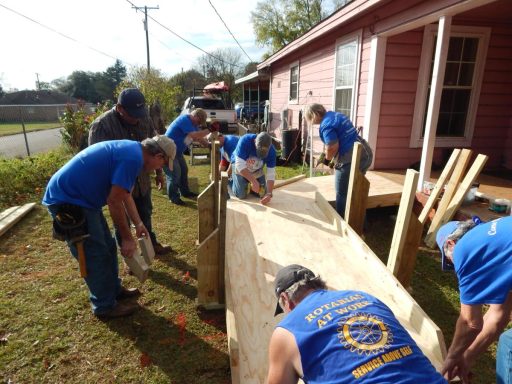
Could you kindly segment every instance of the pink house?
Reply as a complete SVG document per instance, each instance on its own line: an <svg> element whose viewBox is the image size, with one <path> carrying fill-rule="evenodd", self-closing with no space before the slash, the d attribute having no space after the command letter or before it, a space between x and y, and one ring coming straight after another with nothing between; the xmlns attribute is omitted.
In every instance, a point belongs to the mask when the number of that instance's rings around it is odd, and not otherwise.
<svg viewBox="0 0 512 384"><path fill-rule="evenodd" d="M258 65L258 72L270 78L270 121L267 130L279 139L285 118L289 128L303 127L302 110L305 105L314 102L321 103L328 109L342 112L349 116L356 126L362 127L362 133L375 151L373 169L404 169L421 161L420 181L430 178L431 163L442 165L453 148L470 148L489 157L486 168L512 168L512 0L354 0ZM322 146L314 127L314 152L321 152Z"/></svg>

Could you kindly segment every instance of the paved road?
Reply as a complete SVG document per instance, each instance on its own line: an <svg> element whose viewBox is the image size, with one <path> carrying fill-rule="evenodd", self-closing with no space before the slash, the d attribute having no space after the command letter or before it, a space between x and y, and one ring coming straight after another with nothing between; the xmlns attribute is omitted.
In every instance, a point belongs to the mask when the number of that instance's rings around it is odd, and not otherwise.
<svg viewBox="0 0 512 384"><path fill-rule="evenodd" d="M41 153L59 147L62 142L60 131L61 128L56 128L47 130L31 132L27 133L27 138L30 154ZM0 139L0 157L12 158L15 157L23 157L27 156L27 152L25 140L23 134L15 134L17 135L1 136Z"/></svg>

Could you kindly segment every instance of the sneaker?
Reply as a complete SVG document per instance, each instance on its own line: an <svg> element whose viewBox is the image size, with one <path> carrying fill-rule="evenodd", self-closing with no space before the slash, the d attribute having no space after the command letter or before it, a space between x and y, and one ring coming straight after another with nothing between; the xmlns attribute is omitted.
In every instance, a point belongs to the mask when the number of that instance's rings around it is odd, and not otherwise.
<svg viewBox="0 0 512 384"><path fill-rule="evenodd" d="M184 201L179 198L175 200L171 200L172 203L178 205L182 206L186 205Z"/></svg>
<svg viewBox="0 0 512 384"><path fill-rule="evenodd" d="M157 243L153 246L155 253L155 255L161 256L166 255L172 252L172 250L171 246L167 245L163 245L159 243Z"/></svg>
<svg viewBox="0 0 512 384"><path fill-rule="evenodd" d="M101 314L95 315L100 319L104 320L113 318L124 317L128 316L132 314L139 309L138 304L129 303L117 303L116 306L109 311Z"/></svg>
<svg viewBox="0 0 512 384"><path fill-rule="evenodd" d="M140 296L141 294L140 290L137 288L129 288L121 287L121 292L117 295L116 300L123 300Z"/></svg>
<svg viewBox="0 0 512 384"><path fill-rule="evenodd" d="M183 193L182 192L182 196L188 198L193 199L197 199L198 195L198 194L195 193L190 191L191 192Z"/></svg>

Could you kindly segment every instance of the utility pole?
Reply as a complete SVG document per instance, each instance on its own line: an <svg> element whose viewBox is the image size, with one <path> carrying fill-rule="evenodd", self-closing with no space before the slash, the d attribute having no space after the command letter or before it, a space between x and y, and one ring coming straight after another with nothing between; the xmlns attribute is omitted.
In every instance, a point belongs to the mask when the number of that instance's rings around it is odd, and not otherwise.
<svg viewBox="0 0 512 384"><path fill-rule="evenodd" d="M35 73L36 75L36 87L39 92L40 89L40 84L39 77L39 73Z"/></svg>
<svg viewBox="0 0 512 384"><path fill-rule="evenodd" d="M149 74L150 70L150 58L149 47L148 26L147 13L148 9L159 9L159 6L153 7L146 7L148 6L141 7L133 6L131 7L137 10L137 11L140 10L144 9L145 18L144 21L144 27L146 36L147 56L147 71Z"/></svg>

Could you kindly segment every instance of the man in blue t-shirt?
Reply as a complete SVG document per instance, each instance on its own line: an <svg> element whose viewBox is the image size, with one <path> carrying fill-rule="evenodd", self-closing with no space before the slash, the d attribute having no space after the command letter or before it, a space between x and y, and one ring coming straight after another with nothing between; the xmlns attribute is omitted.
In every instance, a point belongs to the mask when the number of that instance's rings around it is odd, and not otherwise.
<svg viewBox="0 0 512 384"><path fill-rule="evenodd" d="M490 344L496 340L510 320L512 309L512 217L506 217L481 224L479 220L451 221L441 227L436 236L437 243L441 251L442 270L455 270L459 283L461 309L452 343L449 349L442 371L448 379L458 376L465 382L469 382L469 369L477 357L487 349ZM483 305L488 305L488 309L484 317L482 310Z"/></svg>
<svg viewBox="0 0 512 384"><path fill-rule="evenodd" d="M364 174L372 163L373 157L373 153L368 143L363 138L359 136L354 126L348 117L341 113L331 111L327 112L321 104L314 103L306 106L304 113L305 119L311 124L320 124L319 131L320 140L325 144L325 151L323 163L331 168L335 168L336 211L344 218L350 175L353 148L355 142L359 142L363 148L361 154L359 170Z"/></svg>
<svg viewBox="0 0 512 384"><path fill-rule="evenodd" d="M240 138L231 157L231 161L235 166L232 181L232 190L235 196L244 200L247 196L249 183L251 192L259 196L261 204L268 204L273 196L272 192L274 187L276 158L276 152L272 142L271 136L266 132L262 132L258 134L246 134ZM266 164L266 176L263 168Z"/></svg>
<svg viewBox="0 0 512 384"><path fill-rule="evenodd" d="M433 384L447 383L422 352L408 333L401 325L387 306L376 298L362 291L328 291L325 282L308 269L302 266L294 264L283 268L277 273L275 281L275 293L278 300L276 315L283 312L287 314L273 332L269 347L269 368L267 384L297 383L299 377L307 384L377 383L412 384L426 383Z"/></svg>
<svg viewBox="0 0 512 384"><path fill-rule="evenodd" d="M134 223L137 237L149 235L139 215L131 194L137 176L142 170L150 172L169 164L172 168L172 161L176 152L176 146L172 140L164 136L156 136L139 142L128 140L103 141L92 145L80 152L53 175L48 183L42 202L48 209L54 221L55 232L61 240L66 240L73 256L78 259L78 251L75 243L77 231L88 236L82 239L85 256L85 281L89 289L93 313L100 318L110 318L130 315L137 309L136 305L117 302L141 294L138 290L123 288L118 273L117 247L102 211L103 206L108 205L113 224L119 229L121 237L120 252L125 257L132 257L137 246L126 216Z"/></svg>
<svg viewBox="0 0 512 384"><path fill-rule="evenodd" d="M170 124L165 134L175 142L177 147L177 153L173 165L173 171L164 166L164 171L166 174L168 196L171 202L177 205L186 205L180 197L196 198L197 194L189 190L188 179L188 168L183 155L185 151L193 141L198 141L206 146L208 145L205 138L210 132L208 129L198 130L198 127L206 126L207 114L203 109L197 108L189 114L181 115Z"/></svg>

